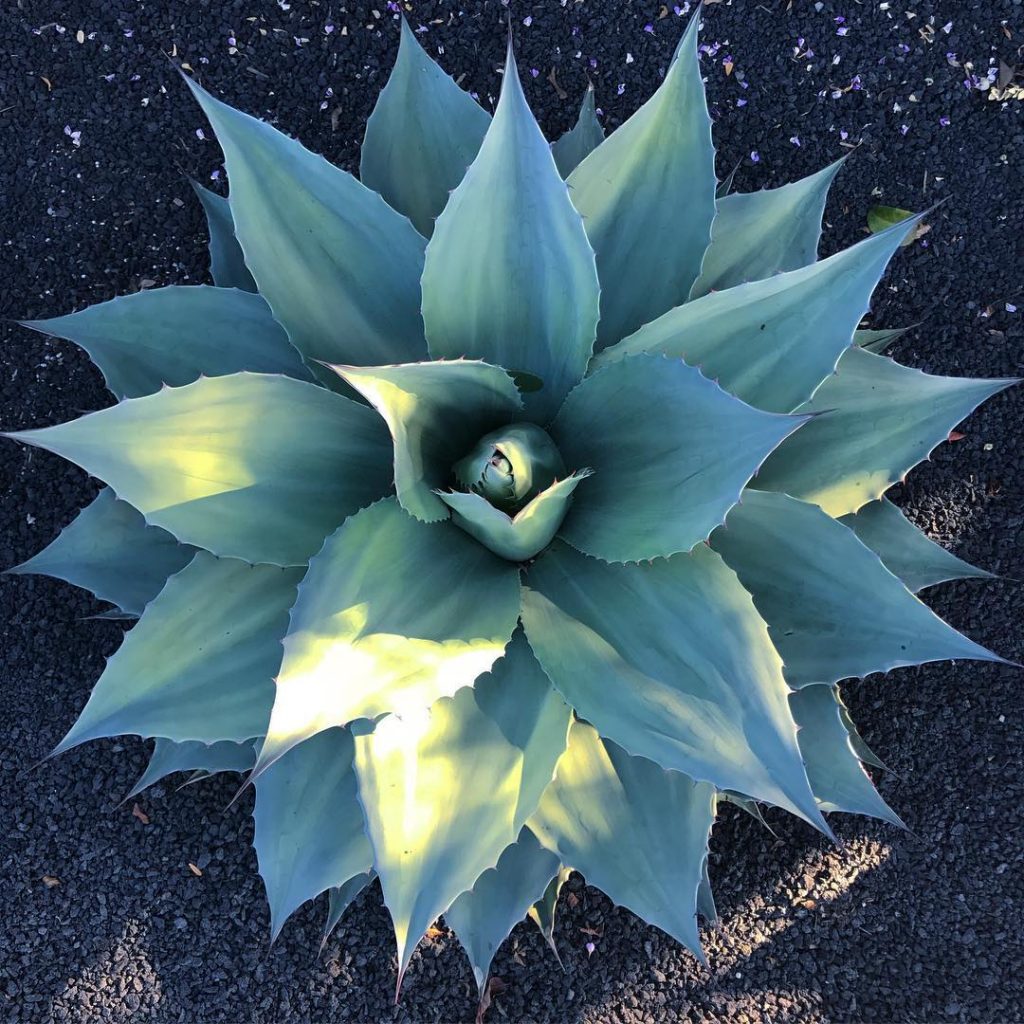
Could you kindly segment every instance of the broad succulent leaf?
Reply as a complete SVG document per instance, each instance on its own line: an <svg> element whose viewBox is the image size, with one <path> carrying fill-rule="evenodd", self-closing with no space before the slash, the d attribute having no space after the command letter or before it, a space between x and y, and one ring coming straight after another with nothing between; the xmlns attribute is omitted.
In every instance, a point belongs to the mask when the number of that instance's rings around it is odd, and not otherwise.
<svg viewBox="0 0 1024 1024"><path fill-rule="evenodd" d="M356 766L367 828L374 850L374 864L394 926L399 956L399 984L415 947L426 928L488 869L495 866L506 847L515 842L527 817L532 814L551 779L556 761L565 748L570 712L533 660L524 642L516 641L492 674L429 706L403 715L389 715L377 723L372 733L356 736Z"/></svg>
<svg viewBox="0 0 1024 1024"><path fill-rule="evenodd" d="M483 872L472 887L458 897L445 914L446 923L453 929L468 956L478 988L482 991L494 956L503 941L537 901L543 898L552 874L559 869L558 856L541 846L529 828L523 827L517 840L503 851L495 866Z"/></svg>
<svg viewBox="0 0 1024 1024"><path fill-rule="evenodd" d="M163 587L168 577L182 569L193 557L196 549L178 543L172 535L157 527L147 525L144 519L131 505L117 499L111 489L103 488L89 505L44 549L23 563L6 571L17 574L42 574L58 578L89 591L102 600L111 602L129 616L138 616Z"/></svg>
<svg viewBox="0 0 1024 1024"><path fill-rule="evenodd" d="M521 562L533 557L549 545L562 523L577 486L592 473L588 470L581 470L551 485L535 497L523 508L512 516L496 507L476 492L438 491L438 497L451 509L453 521L469 534L477 538L490 550L511 561Z"/></svg>
<svg viewBox="0 0 1024 1024"><path fill-rule="evenodd" d="M900 241L900 229L874 235L829 258L798 269L710 294L670 311L594 359L594 370L636 353L659 353L686 360L740 399L764 410L789 413L808 400L835 368L844 351L851 345L855 329L869 306L870 297ZM829 407L815 404L815 410Z"/></svg>
<svg viewBox="0 0 1024 1024"><path fill-rule="evenodd" d="M360 159L360 178L363 184L380 193L393 208L408 217L421 235L429 239L434 229L434 222L475 157L492 118L428 56L403 17L397 60L368 120Z"/></svg>
<svg viewBox="0 0 1024 1024"><path fill-rule="evenodd" d="M398 500L407 512L424 522L435 522L448 517L447 507L434 491L450 481L453 465L485 434L517 418L523 403L512 379L502 368L478 361L457 360L374 367L333 366L336 372L375 407L389 427L394 447L394 475Z"/></svg>
<svg viewBox="0 0 1024 1024"><path fill-rule="evenodd" d="M886 349L907 331L910 327L888 329L858 329L854 335L854 343L870 352L880 355L884 353Z"/></svg>
<svg viewBox="0 0 1024 1024"><path fill-rule="evenodd" d="M582 213L588 236L596 254L602 289L597 350L611 345L685 300L699 274L715 211L714 152L697 51L698 14L693 15L671 65L655 94L578 165L567 180L574 206Z"/></svg>
<svg viewBox="0 0 1024 1024"><path fill-rule="evenodd" d="M674 771L667 771L645 758L632 756L601 737L591 725L576 721L571 728L568 748L558 762L554 781L545 793L529 825L541 842L586 876L588 883L602 890L612 901L629 909L681 942L704 963L697 927L697 898L714 814L715 788Z"/></svg>
<svg viewBox="0 0 1024 1024"><path fill-rule="evenodd" d="M100 370L110 391L119 399L140 397L160 390L165 385L177 387L193 382L202 376L220 376L244 371L285 375L306 381L313 379L299 355L261 297L236 289L201 285L158 288L119 297L66 315L44 320L23 321L23 325L46 334L67 339L83 348Z"/></svg>
<svg viewBox="0 0 1024 1024"><path fill-rule="evenodd" d="M981 578L994 579L993 574L971 565L944 549L907 520L901 511L885 497L862 506L856 513L843 516L839 521L852 530L860 540L877 554L885 566L914 593L939 583L955 579Z"/></svg>
<svg viewBox="0 0 1024 1024"><path fill-rule="evenodd" d="M331 888L343 886L354 877L365 875L372 867L372 852L364 827L353 766L353 739L350 731L332 727L294 747L256 778L255 831L254 844L270 907L272 941L276 938L288 917L306 901Z"/></svg>
<svg viewBox="0 0 1024 1024"><path fill-rule="evenodd" d="M321 951L348 908L374 880L377 875L371 870L355 875L339 886L332 887L329 891L329 905L321 945Z"/></svg>
<svg viewBox="0 0 1024 1024"><path fill-rule="evenodd" d="M204 210L207 222L209 234L210 272L215 284L223 288L235 288L248 292L257 292L256 284L245 263L244 255L235 235L234 222L228 200L193 180L191 184Z"/></svg>
<svg viewBox="0 0 1024 1024"><path fill-rule="evenodd" d="M840 705L834 688L825 684L803 687L791 696L791 704L799 729L800 746L812 789L823 811L856 813L875 817L900 827L905 827L900 819L883 800L859 760L840 712Z"/></svg>
<svg viewBox="0 0 1024 1024"><path fill-rule="evenodd" d="M164 528L179 540L226 556L287 566L304 564L321 545L325 535L353 512L386 494L392 479L388 433L373 410L314 385L280 376L243 373L198 381L119 404L63 424L9 435L17 440L56 452L110 485L118 496L137 508L150 524Z"/></svg>
<svg viewBox="0 0 1024 1024"><path fill-rule="evenodd" d="M185 569L171 577L108 662L79 719L54 751L59 753L91 739L129 734L211 744L225 739L238 742L265 734L274 693L273 679L281 663L281 643L302 570L248 564L235 559L220 559L200 551Z"/></svg>
<svg viewBox="0 0 1024 1024"><path fill-rule="evenodd" d="M588 84L575 125L551 145L552 154L559 172L566 179L585 157L604 141L604 130L596 114L593 84Z"/></svg>
<svg viewBox="0 0 1024 1024"><path fill-rule="evenodd" d="M356 514L329 537L311 563L291 613L272 716L257 770L261 770L291 747L324 729L388 713L406 714L470 685L500 657L515 629L519 608L519 569L494 555L451 523L422 524L404 512L395 499L388 498Z"/></svg>
<svg viewBox="0 0 1024 1024"><path fill-rule="evenodd" d="M229 202L237 236L253 279L295 347L307 358L331 362L376 364L417 360L425 354L419 287L425 241L406 218L389 207L378 194L264 122L236 110L186 79L221 143L230 184Z"/></svg>
<svg viewBox="0 0 1024 1024"><path fill-rule="evenodd" d="M156 737L153 750L146 768L143 774L125 797L125 801L172 774L183 772L197 773L203 777L225 772L246 772L253 767L255 760L255 747L252 740L237 742L225 740L208 744L198 741L177 742L161 737Z"/></svg>
<svg viewBox="0 0 1024 1024"><path fill-rule="evenodd" d="M889 487L898 482L948 436L949 431L986 400L1017 381L1013 379L972 379L928 375L855 346L843 354L834 377L828 378L799 412L827 412L806 425L796 436L788 439L770 456L757 477L757 488L779 491L820 505L830 516L839 517L856 511L866 503L880 498Z"/></svg>
<svg viewBox="0 0 1024 1024"><path fill-rule="evenodd" d="M530 569L524 590L522 616L526 634L540 664L570 705L605 738L664 767L783 806L824 830L801 761L780 658L747 592L724 562L703 544L687 554L642 565L609 565L556 542ZM587 874L583 864L570 855L562 861Z"/></svg>
<svg viewBox="0 0 1024 1024"><path fill-rule="evenodd" d="M558 902L562 888L573 871L561 864L558 871L550 880L542 896L528 911L528 916L536 925L561 966L563 966L554 937Z"/></svg>
<svg viewBox="0 0 1024 1024"><path fill-rule="evenodd" d="M736 193L717 199L710 244L704 258L700 276L691 290L690 299L748 282L767 278L780 272L791 271L814 263L817 257L826 200L832 182L846 160L842 158L817 173L778 188L751 193Z"/></svg>
<svg viewBox="0 0 1024 1024"><path fill-rule="evenodd" d="M681 360L642 354L601 369L574 388L549 431L568 466L592 468L594 475L579 488L559 535L583 552L610 561L637 561L688 551L719 525L768 454L803 421L763 412L738 401Z"/></svg>
<svg viewBox="0 0 1024 1024"><path fill-rule="evenodd" d="M786 679L794 687L823 683L939 660L1002 660L947 625L907 589L857 537L854 532L824 513L819 507L781 494L748 491L710 542L740 578L769 627L772 640L784 662ZM751 790L735 786L742 791L757 797Z"/></svg>
<svg viewBox="0 0 1024 1024"><path fill-rule="evenodd" d="M423 277L423 314L430 354L435 359L470 356L534 377L541 385L523 396L528 415L542 424L550 420L571 387L582 377L593 349L599 306L599 287L593 251L546 142L525 100L510 45L498 105L480 151L439 218L427 249Z"/></svg>

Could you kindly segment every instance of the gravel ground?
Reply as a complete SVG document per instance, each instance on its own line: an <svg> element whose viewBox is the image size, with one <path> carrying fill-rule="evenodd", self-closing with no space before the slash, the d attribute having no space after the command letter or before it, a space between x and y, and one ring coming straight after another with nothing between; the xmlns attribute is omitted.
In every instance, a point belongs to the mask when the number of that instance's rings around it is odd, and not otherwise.
<svg viewBox="0 0 1024 1024"><path fill-rule="evenodd" d="M913 833L839 816L837 850L791 818L772 817L779 838L728 808L714 835L712 872L723 924L704 936L711 969L574 877L557 927L564 972L530 926L519 927L494 965L505 986L488 1015L491 1021L1020 1021L1024 1004L1022 699L1020 674L1005 667L968 664L911 670L848 687L847 698L869 741L895 769L879 785ZM34 768L71 723L121 633L116 624L87 620L100 607L86 594L44 578L6 577L0 587L5 674L0 696L0 913L0 1016L5 1022L150 1020L163 1022L472 1021L476 1004L469 967L449 932L424 941L393 1008L394 948L377 888L365 893L318 958L321 906L303 908L271 950L246 801L225 812L233 783L216 779L180 792L158 785L132 805L116 806L145 764L144 744L133 739L95 744ZM49 316L143 287L206 280L203 222L184 175L218 181L219 150L164 54L188 63L231 102L272 119L345 167L354 168L363 124L396 50L397 26L387 5L321 0L7 0L0 15L0 317ZM985 77L993 60L1024 65L1022 0L763 0L708 0L703 39L721 173L739 163L737 186L748 191L804 175L856 146L828 207L827 251L857 240L872 202L920 208L947 197L925 238L899 254L876 299L875 325L920 323L894 350L902 360L934 372L1006 377L1024 371L1023 206L1024 102L994 102L964 79ZM589 75L609 129L629 114L660 80L684 19L655 2L415 3L409 17L429 49L489 105L499 85L506 11L511 10L528 95L546 131L566 129ZM1022 390L995 398L896 495L913 519L967 560L1022 580ZM9 429L54 423L107 402L99 377L75 348L3 324L2 424ZM94 492L89 479L47 453L2 445L0 564L14 564L44 545ZM956 583L928 596L941 615L1008 657L1024 660L1017 583Z"/></svg>

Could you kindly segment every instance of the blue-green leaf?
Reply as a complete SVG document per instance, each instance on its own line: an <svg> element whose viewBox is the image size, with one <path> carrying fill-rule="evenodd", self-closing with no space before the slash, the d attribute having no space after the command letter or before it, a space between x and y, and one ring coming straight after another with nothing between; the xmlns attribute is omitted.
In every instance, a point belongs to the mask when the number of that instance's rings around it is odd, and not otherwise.
<svg viewBox="0 0 1024 1024"><path fill-rule="evenodd" d="M150 524L162 527L181 541L227 556L280 565L301 565L322 545L324 537L352 513L388 492L392 478L390 440L375 411L317 386L285 377L244 373L198 381L119 404L63 424L5 436L58 453L110 485L118 496L139 510Z"/></svg>
<svg viewBox="0 0 1024 1024"><path fill-rule="evenodd" d="M527 637L542 667L570 705L603 735L628 751L721 788L735 789L786 808L824 829L801 762L780 658L750 597L724 562L704 544L689 553L643 565L616 565L589 558L556 541L530 568L523 594L522 618ZM565 855L562 862L587 873L581 862Z"/></svg>
<svg viewBox="0 0 1024 1024"><path fill-rule="evenodd" d="M176 742L162 737L157 737L147 766L143 774L123 799L127 800L169 775L184 771L209 775L225 772L245 772L251 769L255 762L255 743L252 739L241 742L220 741L209 744L197 741Z"/></svg>
<svg viewBox="0 0 1024 1024"><path fill-rule="evenodd" d="M987 399L1017 381L1013 379L978 379L931 376L855 346L844 353L834 377L828 378L799 412L824 412L783 443L768 459L755 481L759 489L778 491L818 504L833 517L845 515L878 498L949 436L949 431Z"/></svg>
<svg viewBox="0 0 1024 1024"><path fill-rule="evenodd" d="M327 541L311 562L292 612L269 730L257 771L300 741L326 728L388 713L406 714L470 685L501 656L515 628L519 607L518 568L494 555L451 523L422 524L404 512L395 499L386 499L348 519Z"/></svg>
<svg viewBox="0 0 1024 1024"><path fill-rule="evenodd" d="M561 176L566 179L585 157L604 141L604 131L596 115L593 84L588 84L575 125L551 145L552 154Z"/></svg>
<svg viewBox="0 0 1024 1024"><path fill-rule="evenodd" d="M394 473L398 499L407 512L424 522L435 522L448 517L447 507L434 491L450 482L454 465L483 435L518 418L523 404L513 380L504 369L477 361L457 360L374 367L333 366L336 372L375 407L387 424L394 444Z"/></svg>
<svg viewBox="0 0 1024 1024"><path fill-rule="evenodd" d="M860 540L877 554L887 568L915 593L930 586L953 579L980 578L994 579L993 574L973 566L955 556L930 539L920 530L908 521L899 509L884 497L865 505L856 513L844 516L839 521L854 531Z"/></svg>
<svg viewBox="0 0 1024 1024"><path fill-rule="evenodd" d="M353 766L353 740L349 731L335 728L325 731L291 749L256 779L255 826L254 844L261 874L266 887L271 919L271 941L275 940L288 917L303 903L329 889L343 886L357 876L364 876L372 867L372 851L364 829Z"/></svg>
<svg viewBox="0 0 1024 1024"><path fill-rule="evenodd" d="M434 228L434 222L475 157L491 120L489 115L428 56L403 17L398 55L390 76L368 120L361 152L360 177L364 185L380 193L394 209L408 216L422 236L429 238Z"/></svg>
<svg viewBox="0 0 1024 1024"><path fill-rule="evenodd" d="M512 930L526 915L534 903L542 898L553 874L559 867L558 857L541 846L531 831L524 826L517 841L506 848L494 866L484 871L469 890L461 894L445 913L446 924L455 932L469 959L479 991L483 991L491 963L499 947Z"/></svg>
<svg viewBox="0 0 1024 1024"><path fill-rule="evenodd" d="M223 740L241 741L265 734L274 692L273 679L281 662L281 647L301 570L248 564L199 552L185 569L171 577L108 662L81 715L54 752L62 752L89 740L126 734L211 744Z"/></svg>
<svg viewBox="0 0 1024 1024"><path fill-rule="evenodd" d="M576 721L571 728L568 748L558 762L555 777L529 824L542 843L581 873L611 899L671 935L704 962L697 927L697 900L714 812L715 788L674 771L667 771L645 758L632 757L613 743L603 741L591 725Z"/></svg>
<svg viewBox="0 0 1024 1024"><path fill-rule="evenodd" d="M590 468L595 474L579 487L559 535L580 550L608 561L637 561L687 551L705 539L722 520L767 455L801 423L800 419L763 412L738 401L684 362L643 354L607 367L584 380L568 397L550 431L569 469Z"/></svg>
<svg viewBox="0 0 1024 1024"><path fill-rule="evenodd" d="M836 681L933 661L959 659L1002 660L948 626L908 590L850 530L817 507L782 494L748 491L728 516L725 526L712 536L711 543L737 575L768 624L772 640L784 660L786 681L795 686ZM741 791L757 797L751 790L736 786Z"/></svg>
<svg viewBox="0 0 1024 1024"><path fill-rule="evenodd" d="M675 308L595 359L591 368L599 368L633 354L656 352L685 359L734 395L761 409L788 413L810 398L836 367L842 353L851 345L856 327L868 308L870 297L899 242L899 233L890 232L872 236L832 257L799 269L717 292Z"/></svg>
<svg viewBox="0 0 1024 1024"><path fill-rule="evenodd" d="M737 193L718 199L710 245L704 259L700 275L690 292L691 299L737 285L770 277L780 272L795 270L816 262L828 189L846 158L842 158L817 173L778 188L751 193Z"/></svg>
<svg viewBox="0 0 1024 1024"><path fill-rule="evenodd" d="M218 287L239 289L249 292L257 292L255 282L245 263L244 255L235 235L234 222L227 199L191 180L193 188L203 207L207 222L209 234L210 269L214 282Z"/></svg>
<svg viewBox="0 0 1024 1024"><path fill-rule="evenodd" d="M593 349L598 311L598 281L593 255L580 216L573 207L548 146L526 103L510 47L501 93L493 121L476 158L440 216L427 250L423 278L423 313L430 352L434 358L474 357L537 378L542 386L523 395L527 414L541 424L551 419L571 387L582 377Z"/></svg>
<svg viewBox="0 0 1024 1024"><path fill-rule="evenodd" d="M332 887L329 891L329 902L328 913L321 942L321 951L348 908L365 889L369 886L377 875L371 870L357 874L339 886Z"/></svg>
<svg viewBox="0 0 1024 1024"><path fill-rule="evenodd" d="M112 490L105 488L47 547L25 562L7 571L18 574L37 573L55 577L88 590L102 600L111 602L132 617L140 615L147 603L159 593L168 577L182 569L193 557L196 549L178 543L173 536L158 527L148 526L143 518L131 505L117 499Z"/></svg>
<svg viewBox="0 0 1024 1024"><path fill-rule="evenodd" d="M905 827L900 819L888 806L877 791L858 758L840 712L840 706L833 686L815 685L799 689L790 697L793 714L799 728L799 741L812 789L823 811L856 813L875 817L900 827Z"/></svg>
<svg viewBox="0 0 1024 1024"><path fill-rule="evenodd" d="M549 882L542 896L528 911L528 916L536 925L561 966L563 966L554 937L558 902L561 890L571 874L573 869L561 865Z"/></svg>
<svg viewBox="0 0 1024 1024"><path fill-rule="evenodd" d="M693 15L668 72L654 95L630 118L590 153L568 177L571 199L584 218L587 234L595 251L601 286L601 311L596 348L600 350L616 342L687 299L711 236L716 184L711 129L697 53L698 14Z"/></svg>
<svg viewBox="0 0 1024 1024"><path fill-rule="evenodd" d="M220 141L231 186L229 200L237 238L259 289L296 348L307 358L349 364L375 364L416 361L425 355L419 286L425 242L409 221L359 181L264 122L234 109L186 79Z"/></svg>
<svg viewBox="0 0 1024 1024"><path fill-rule="evenodd" d="M139 397L159 391L164 384L174 387L190 384L202 376L221 376L246 370L264 373L278 373L306 381L314 379L262 298L245 291L205 286L171 286L126 295L56 318L22 322L25 327L70 340L85 350L102 373L109 389L118 399Z"/></svg>

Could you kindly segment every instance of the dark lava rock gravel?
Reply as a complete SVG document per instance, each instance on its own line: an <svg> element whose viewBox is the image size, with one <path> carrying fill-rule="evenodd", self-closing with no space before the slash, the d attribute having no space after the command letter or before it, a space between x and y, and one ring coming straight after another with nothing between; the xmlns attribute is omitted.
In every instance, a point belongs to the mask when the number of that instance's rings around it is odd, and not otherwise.
<svg viewBox="0 0 1024 1024"><path fill-rule="evenodd" d="M714 835L712 870L723 926L704 935L711 969L574 878L557 929L564 972L530 926L520 926L494 965L504 984L489 1021L1020 1021L1024 1004L1022 675L1009 667L969 664L904 671L847 687L847 698L870 743L894 769L879 785L913 833L839 816L837 850L790 817L771 817L779 838L728 808ZM393 1007L394 953L378 889L366 893L317 957L322 906L302 910L271 950L246 801L225 812L234 784L218 779L181 791L165 784L118 808L146 760L140 740L97 743L33 768L68 728L120 635L116 624L87 620L100 607L87 594L39 577L8 577L0 583L4 665L0 703L0 1021L189 1022L472 1021L476 1002L469 967L449 932L424 941ZM325 0L4 0L0 27L0 317L47 317L139 288L206 280L203 222L185 175L223 184L217 145L166 56L189 65L215 93L278 124L349 169L355 167L362 128L397 48L394 4ZM738 188L774 186L854 151L828 206L827 252L861 238L869 205L878 202L919 209L945 198L924 238L899 254L875 301L875 325L920 324L897 344L897 357L933 372L996 377L1023 373L1024 102L989 100L989 67L1024 65L1022 0L708 0L703 38L721 174L739 163ZM589 76L608 127L618 125L658 84L684 21L669 4L588 0L413 2L409 17L427 47L489 106L499 86L507 13L511 13L528 95L546 131L568 128ZM896 495L915 521L962 556L1010 578L1024 579L1023 391L997 396ZM98 375L74 347L4 324L1 421L6 430L53 423L108 402ZM10 566L42 547L95 491L85 475L45 453L2 444L0 562ZM1024 660L1018 583L954 583L928 596L939 613L1009 658Z"/></svg>

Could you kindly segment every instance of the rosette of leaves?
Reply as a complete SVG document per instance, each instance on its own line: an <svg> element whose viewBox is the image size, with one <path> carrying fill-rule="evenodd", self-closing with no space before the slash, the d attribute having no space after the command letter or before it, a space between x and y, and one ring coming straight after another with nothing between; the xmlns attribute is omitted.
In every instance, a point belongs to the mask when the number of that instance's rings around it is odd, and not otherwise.
<svg viewBox="0 0 1024 1024"><path fill-rule="evenodd" d="M28 326L82 345L102 371L117 404L70 422L11 435L69 458L107 485L56 542L17 570L62 576L137 618L58 751L98 738L131 733L157 741L143 786L172 771L246 771L255 788L255 844L275 935L301 903L329 892L328 932L357 893L376 876L394 923L400 979L421 936L441 914L460 936L481 985L498 944L529 910L550 938L559 887L570 868L700 955L697 916L712 916L707 846L719 799L782 807L829 835L824 812L854 811L898 822L861 765L872 761L837 694L838 681L939 659L997 659L936 617L914 592L946 578L986 575L935 546L883 496L979 404L1011 382L929 376L876 353L890 334L857 331L873 290L909 227L900 223L822 261L816 258L826 194L840 164L773 191L719 196L693 19L654 96L605 139L588 95L579 125L550 147L529 110L510 51L493 117L434 65L405 25L396 65L367 125L359 181L275 129L189 83L224 149L229 199L198 189L209 220L214 287L159 287Z"/></svg>

